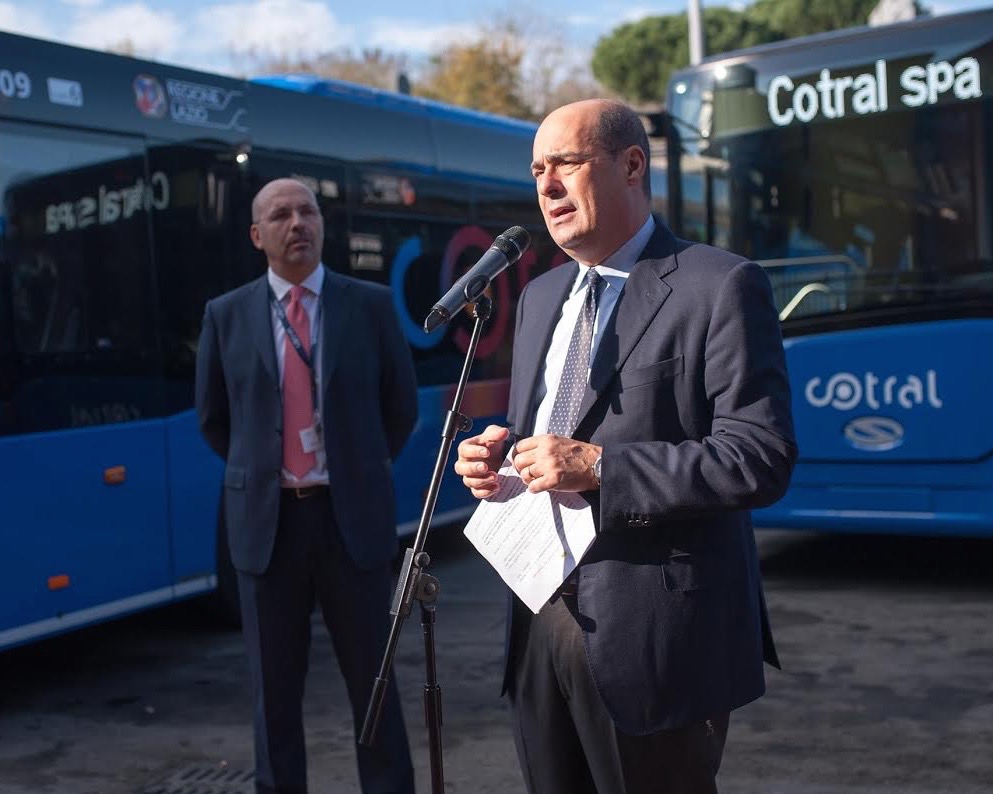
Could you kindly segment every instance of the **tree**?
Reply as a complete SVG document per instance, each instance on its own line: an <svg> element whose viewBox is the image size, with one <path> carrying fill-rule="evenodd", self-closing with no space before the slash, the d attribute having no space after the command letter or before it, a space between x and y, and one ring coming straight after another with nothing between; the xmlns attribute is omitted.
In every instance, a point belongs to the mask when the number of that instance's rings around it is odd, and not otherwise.
<svg viewBox="0 0 993 794"><path fill-rule="evenodd" d="M687 15L683 14L650 17L620 26L597 42L591 63L594 76L601 82L630 100L638 102L659 102L671 73L689 63ZM753 19L748 13L721 7L704 9L703 18L707 49L712 53L750 46L780 38L765 22Z"/></svg>
<svg viewBox="0 0 993 794"><path fill-rule="evenodd" d="M878 0L757 0L746 11L751 17L766 24L770 29L776 31L780 38L791 38L849 27L866 25L869 15L878 3Z"/></svg>
<svg viewBox="0 0 993 794"><path fill-rule="evenodd" d="M425 59L413 59L403 54L368 48L357 55L348 50L333 51L309 57L265 56L252 52L239 54L246 73L308 73L396 91L398 73L410 74L414 79L414 94L470 108L531 120L541 118L553 108L570 101L604 95L605 91L593 78L586 64L569 45L557 20L531 14L525 27L509 16L480 27L476 35L468 40L452 43Z"/></svg>
<svg viewBox="0 0 993 794"><path fill-rule="evenodd" d="M449 45L439 53L431 57L426 75L416 84L415 94L474 109L521 118L533 118L533 112L525 100L521 72L525 49L519 40L510 35L491 36L483 34L474 42Z"/></svg>
<svg viewBox="0 0 993 794"><path fill-rule="evenodd" d="M402 73L406 73L409 65L407 55L388 52L376 48L363 50L357 54L344 50L328 52L308 58L276 57L261 57L250 53L248 58L252 65L249 71L256 73L304 73L361 84L387 90L396 90L398 77Z"/></svg>
<svg viewBox="0 0 993 794"><path fill-rule="evenodd" d="M631 101L656 103L660 101L671 73L689 63L687 18L685 14L650 17L618 27L598 42L592 58L592 70L596 78ZM713 54L778 40L848 27L865 25L878 0L758 0L741 11L718 7L704 9L704 27L706 52ZM916 2L918 14L925 13L921 3Z"/></svg>

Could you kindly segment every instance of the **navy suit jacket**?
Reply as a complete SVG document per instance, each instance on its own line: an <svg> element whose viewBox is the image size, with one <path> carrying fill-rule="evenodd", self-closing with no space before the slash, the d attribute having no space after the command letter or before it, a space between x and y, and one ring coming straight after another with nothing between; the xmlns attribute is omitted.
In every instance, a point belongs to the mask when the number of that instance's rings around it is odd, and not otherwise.
<svg viewBox="0 0 993 794"><path fill-rule="evenodd" d="M645 734L725 713L764 693L763 658L778 666L765 606L749 510L779 500L787 486L796 456L788 380L778 318L768 278L757 264L715 248L676 239L658 218L656 231L631 273L594 358L574 437L603 446L601 490L584 494L593 507L598 536L578 568L578 611L592 677L615 724L628 734ZM513 435L531 435L536 411L535 389L559 312L547 308L562 305L579 267L572 262L552 270L527 285L518 303L508 420ZM508 634L505 687L511 683L513 653L531 613L514 598Z"/></svg>
<svg viewBox="0 0 993 794"><path fill-rule="evenodd" d="M398 547L391 463L406 441L417 419L416 381L411 356L386 288L325 270L321 294L322 422L334 515L347 551L358 566L369 569L392 559ZM207 302L197 356L196 403L202 432L209 445L225 460L223 505L232 559L236 569L257 575L268 568L277 528L282 460L282 399L266 276Z"/></svg>

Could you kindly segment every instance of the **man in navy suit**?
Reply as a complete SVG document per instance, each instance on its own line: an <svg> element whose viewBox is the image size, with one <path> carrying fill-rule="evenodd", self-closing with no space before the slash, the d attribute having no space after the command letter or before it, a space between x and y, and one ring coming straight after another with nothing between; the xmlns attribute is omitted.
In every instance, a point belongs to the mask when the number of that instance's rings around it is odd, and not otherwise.
<svg viewBox="0 0 993 794"><path fill-rule="evenodd" d="M478 499L498 489L496 470L508 452L529 491L580 491L592 506L598 536L576 570L536 616L513 597L508 626L504 688L510 698L519 760L531 794L677 794L714 792L731 711L764 693L763 659L778 665L768 625L749 510L781 498L796 457L783 345L768 279L760 267L734 254L677 239L650 211L649 144L638 115L618 102L592 99L558 108L545 119L535 135L532 166L541 209L552 239L574 259L529 283L518 301L507 428L492 426L460 444L456 471Z"/></svg>
<svg viewBox="0 0 993 794"><path fill-rule="evenodd" d="M386 288L330 272L322 266L323 222L314 194L299 181L279 178L263 186L252 203L251 240L269 261L267 274L207 303L197 357L196 402L202 432L209 445L225 460L223 509L232 559L238 575L242 619L253 684L256 784L258 794L303 794L307 788L302 702L310 645L311 614L316 597L331 637L359 730L387 641L392 559L398 550L391 465L416 423L416 381L410 354ZM360 780L364 794L414 792L412 765L396 687L391 680L375 748L356 745Z"/></svg>

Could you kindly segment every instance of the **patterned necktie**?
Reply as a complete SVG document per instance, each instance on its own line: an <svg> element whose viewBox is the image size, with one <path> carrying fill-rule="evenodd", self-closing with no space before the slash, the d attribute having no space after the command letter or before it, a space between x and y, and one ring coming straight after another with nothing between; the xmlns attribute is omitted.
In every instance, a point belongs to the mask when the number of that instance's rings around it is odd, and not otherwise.
<svg viewBox="0 0 993 794"><path fill-rule="evenodd" d="M283 466L299 480L316 465L316 453L304 451L299 431L313 425L314 417L310 370L298 354L287 334L284 343L283 403ZM298 336L304 350L309 354L311 348L309 320L301 300L307 289L297 284L290 289L290 300L286 312L288 321Z"/></svg>
<svg viewBox="0 0 993 794"><path fill-rule="evenodd" d="M576 428L580 406L587 384L591 350L599 294L606 281L591 267L586 275L586 295L576 323L567 353L563 370L548 425L548 433L571 437Z"/></svg>

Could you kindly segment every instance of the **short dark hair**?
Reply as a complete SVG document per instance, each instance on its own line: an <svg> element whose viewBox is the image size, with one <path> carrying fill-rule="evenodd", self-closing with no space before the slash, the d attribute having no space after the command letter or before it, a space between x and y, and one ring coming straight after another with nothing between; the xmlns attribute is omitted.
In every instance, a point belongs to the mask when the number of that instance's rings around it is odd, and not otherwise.
<svg viewBox="0 0 993 794"><path fill-rule="evenodd" d="M638 146L645 155L646 167L642 186L647 198L651 199L650 155L648 137L640 116L625 104L612 100L604 100L595 129L598 145L614 157L632 145Z"/></svg>

